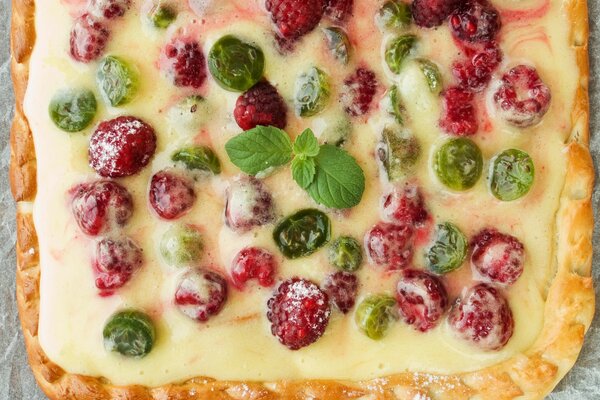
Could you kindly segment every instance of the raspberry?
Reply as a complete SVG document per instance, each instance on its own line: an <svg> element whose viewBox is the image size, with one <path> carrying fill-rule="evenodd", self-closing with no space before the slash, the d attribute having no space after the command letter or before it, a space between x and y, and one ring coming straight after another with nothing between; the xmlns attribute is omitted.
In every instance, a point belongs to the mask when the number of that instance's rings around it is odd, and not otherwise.
<svg viewBox="0 0 600 400"><path fill-rule="evenodd" d="M370 262L379 265L387 265L388 269L393 270L405 268L410 263L413 252L412 244L413 230L410 225L402 225L382 222L378 222L365 236L365 246Z"/></svg>
<svg viewBox="0 0 600 400"><path fill-rule="evenodd" d="M232 263L231 272L232 280L235 286L242 289L247 281L253 279L257 279L259 284L264 287L268 287L273 285L276 266L276 262L274 256L269 252L263 249L255 247L248 247L241 250L235 257Z"/></svg>
<svg viewBox="0 0 600 400"><path fill-rule="evenodd" d="M230 185L227 192L227 199L225 207L225 216L227 225L232 229L239 232L244 232L249 230L254 227L261 226L274 220L273 201L271 196L261 181L253 177L243 176L233 180Z"/></svg>
<svg viewBox="0 0 600 400"><path fill-rule="evenodd" d="M133 212L133 203L132 198L128 191L122 186L114 182L108 181L97 181L89 183L78 184L69 191L72 196L71 206L74 217L81 230L86 234L94 236L102 232L108 231L124 225L129 219Z"/></svg>
<svg viewBox="0 0 600 400"><path fill-rule="evenodd" d="M472 92L459 87L453 87L446 90L443 94L443 110L440 125L444 131L452 135L461 136L467 136L474 135L478 130L478 125L475 108L473 101L474 96Z"/></svg>
<svg viewBox="0 0 600 400"><path fill-rule="evenodd" d="M469 42L488 42L493 40L501 27L500 17L498 11L489 3L485 0L470 0L464 2L456 9L452 13L449 19L451 31L457 39Z"/></svg>
<svg viewBox="0 0 600 400"><path fill-rule="evenodd" d="M182 87L189 87L197 89L201 87L207 77L205 58L199 43L193 39L183 38L174 38L165 48L161 56L160 66L163 71L173 82L175 86Z"/></svg>
<svg viewBox="0 0 600 400"><path fill-rule="evenodd" d="M448 304L448 298L447 293L441 280L436 276L430 273L423 271L411 269L402 270L400 279L397 285L397 298L400 314L403 318L405 322L421 332L425 332L437 326L439 321L446 309Z"/></svg>
<svg viewBox="0 0 600 400"><path fill-rule="evenodd" d="M549 109L551 98L551 94L550 90L540 78L535 68L523 65L518 65L502 76L501 85L494 95L494 102L501 116L508 122L518 127L524 128L537 124Z"/></svg>
<svg viewBox="0 0 600 400"><path fill-rule="evenodd" d="M385 220L403 225L419 226L423 224L429 216L425 208L423 199L419 189L413 185L407 185L402 189L394 188L391 192L385 195L382 200L382 213Z"/></svg>
<svg viewBox="0 0 600 400"><path fill-rule="evenodd" d="M461 87L477 92L482 91L490 81L493 73L496 69L502 60L503 56L501 51L495 42L490 42L485 45L481 51L476 53L471 59L453 63L452 70L453 74L458 81Z"/></svg>
<svg viewBox="0 0 600 400"><path fill-rule="evenodd" d="M91 167L96 170L98 174L104 177L121 177L133 175L137 173L148 164L156 149L156 137L154 129L143 121L137 118L129 116L122 116L111 120L100 123L90 140L89 151L89 162Z"/></svg>
<svg viewBox="0 0 600 400"><path fill-rule="evenodd" d="M267 305L268 309L267 317L271 324L271 333L277 337L282 344L293 351L312 344L322 336L329 322L330 312L328 295L321 290L314 282L295 277L282 282L274 294L268 301Z"/></svg>
<svg viewBox="0 0 600 400"><path fill-rule="evenodd" d="M88 8L93 15L101 19L103 18L108 19L115 19L123 16L128 9L130 8L131 4L131 0L90 0L89 3Z"/></svg>
<svg viewBox="0 0 600 400"><path fill-rule="evenodd" d="M236 104L234 111L234 117L240 128L247 130L251 129L259 125L266 126L273 126L281 129L285 128L287 121L286 115L287 111L285 103L275 87L265 81L258 83L238 98Z"/></svg>
<svg viewBox="0 0 600 400"><path fill-rule="evenodd" d="M353 4L354 6L354 0L325 0L325 15L335 22L338 23L342 23L346 21L352 14Z"/></svg>
<svg viewBox="0 0 600 400"><path fill-rule="evenodd" d="M494 229L484 229L473 238L471 244L473 248L471 259L471 263L477 273L485 280L490 283L496 283L506 285L511 285L516 282L523 272L524 254L524 246L518 239L510 235L504 234L499 232Z"/></svg>
<svg viewBox="0 0 600 400"><path fill-rule="evenodd" d="M210 318L220 312L227 299L227 282L222 276L214 272L204 269L188 271L182 278L175 292L175 303L181 311L187 316L200 322L205 322Z"/></svg>
<svg viewBox="0 0 600 400"><path fill-rule="evenodd" d="M96 250L96 255L93 262L93 266L96 276L95 285L104 294L109 294L113 291L125 285L136 271L142 266L142 249L134 242L128 238L114 240L106 238L97 243Z"/></svg>
<svg viewBox="0 0 600 400"><path fill-rule="evenodd" d="M75 22L70 34L70 53L73 59L80 62L87 63L97 59L102 55L109 37L110 33L103 23L86 13L80 16Z"/></svg>
<svg viewBox="0 0 600 400"><path fill-rule="evenodd" d="M323 15L325 4L324 0L266 0L265 6L277 28L279 36L285 39L292 40L298 39L313 30L319 23Z"/></svg>
<svg viewBox="0 0 600 400"><path fill-rule="evenodd" d="M170 170L163 170L156 173L151 179L149 196L150 204L159 216L165 219L170 220L180 217L192 207L196 199L192 181L182 175Z"/></svg>
<svg viewBox="0 0 600 400"><path fill-rule="evenodd" d="M417 26L428 28L432 28L441 25L454 10L456 8L458 1L456 0L414 0L411 7L413 17Z"/></svg>
<svg viewBox="0 0 600 400"><path fill-rule="evenodd" d="M352 116L361 116L365 114L369 111L372 102L377 90L378 83L374 72L364 68L358 68L355 73L346 78L344 82L344 86L342 90L341 101L346 112Z"/></svg>
<svg viewBox="0 0 600 400"><path fill-rule="evenodd" d="M507 302L501 293L495 288L486 284L478 284L467 291L465 295L454 306L449 315L449 323L459 336L484 350L498 350L505 346L512 336L514 327L513 315Z"/></svg>
<svg viewBox="0 0 600 400"><path fill-rule="evenodd" d="M338 271L328 276L324 284L324 292L328 295L331 302L344 314L348 313L355 303L358 289L358 278L353 274L341 271Z"/></svg>

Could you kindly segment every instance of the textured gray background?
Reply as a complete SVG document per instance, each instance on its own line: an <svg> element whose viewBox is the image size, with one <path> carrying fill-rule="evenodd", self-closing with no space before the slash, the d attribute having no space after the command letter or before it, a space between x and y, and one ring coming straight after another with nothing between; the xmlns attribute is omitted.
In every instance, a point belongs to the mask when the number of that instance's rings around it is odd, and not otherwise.
<svg viewBox="0 0 600 400"><path fill-rule="evenodd" d="M0 0L0 400L42 400L47 399L37 387L27 364L25 349L16 310L15 289L15 249L14 204L7 188L9 155L9 129L12 116L13 97L9 66L9 32L10 0ZM600 399L600 352L598 348L600 344L600 313L597 309L596 317L587 337L586 343L577 364L549 398L553 400L573 400ZM600 84L598 80L600 64L600 24L596 19L600 11L600 3L596 0L589 0L592 29L592 41L590 50L592 66L591 87L591 103L596 112L592 113L591 132L596 132L600 127ZM600 218L594 234L594 273L596 282L600 282ZM592 146L595 165L597 170L600 157L600 135L592 135ZM600 190L597 184L593 197L595 211L599 208ZM600 300L600 291L597 287L597 295Z"/></svg>

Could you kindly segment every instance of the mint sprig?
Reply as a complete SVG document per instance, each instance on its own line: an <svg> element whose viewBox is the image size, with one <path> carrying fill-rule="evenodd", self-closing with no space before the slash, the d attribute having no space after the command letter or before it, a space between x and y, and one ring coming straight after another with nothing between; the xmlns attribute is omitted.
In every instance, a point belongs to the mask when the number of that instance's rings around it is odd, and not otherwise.
<svg viewBox="0 0 600 400"><path fill-rule="evenodd" d="M228 141L225 148L232 163L245 172L251 175L255 175L267 169L284 165L291 161L291 170L293 179L319 204L332 208L342 209L354 207L361 201L365 186L365 178L362 170L354 158L344 150L332 145L320 145L312 130L307 129L298 136L293 144L285 131L274 127L258 126L239 135Z"/></svg>

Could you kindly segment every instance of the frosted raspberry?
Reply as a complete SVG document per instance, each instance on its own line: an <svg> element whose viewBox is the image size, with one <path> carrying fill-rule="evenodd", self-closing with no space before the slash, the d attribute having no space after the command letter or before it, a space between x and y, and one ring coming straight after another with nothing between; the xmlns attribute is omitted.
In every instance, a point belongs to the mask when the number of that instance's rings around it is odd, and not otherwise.
<svg viewBox="0 0 600 400"><path fill-rule="evenodd" d="M382 266L386 266L391 270L401 269L407 267L412 258L413 251L412 240L414 231L410 225L403 225L380 222L365 234L365 248L370 262Z"/></svg>
<svg viewBox="0 0 600 400"><path fill-rule="evenodd" d="M217 315L222 309L227 299L227 282L222 276L214 272L204 269L188 271L182 278L176 290L175 297L175 303L181 312L187 316L200 322L205 322L213 316Z"/></svg>
<svg viewBox="0 0 600 400"><path fill-rule="evenodd" d="M353 274L341 271L338 271L328 276L325 281L324 286L324 292L328 295L330 300L342 313L346 314L351 310L355 303L358 290L358 278Z"/></svg>
<svg viewBox="0 0 600 400"><path fill-rule="evenodd" d="M99 18L111 19L115 19L123 16L128 9L130 8L131 4L131 0L90 0L88 6L90 13Z"/></svg>
<svg viewBox="0 0 600 400"><path fill-rule="evenodd" d="M385 220L403 225L419 226L423 224L429 216L424 204L423 198L418 187L409 184L401 188L395 188L389 193L383 196L382 201L382 213Z"/></svg>
<svg viewBox="0 0 600 400"><path fill-rule="evenodd" d="M340 23L344 22L352 15L352 11L354 3L354 0L325 0L325 15L335 22Z"/></svg>
<svg viewBox="0 0 600 400"><path fill-rule="evenodd" d="M235 257L232 263L231 272L232 281L235 286L239 288L243 288L248 280L256 279L261 286L266 287L272 286L274 282L274 277L277 264L273 255L266 250L256 247L248 247L241 250Z"/></svg>
<svg viewBox="0 0 600 400"><path fill-rule="evenodd" d="M271 14L271 19L277 28L280 37L290 40L295 40L303 36L311 31L319 24L324 12L325 4L325 0L266 0L265 5L267 11Z"/></svg>
<svg viewBox="0 0 600 400"><path fill-rule="evenodd" d="M87 63L97 59L103 54L104 50L110 34L108 30L103 23L87 13L79 17L75 22L70 34L70 53L73 59L80 62Z"/></svg>
<svg viewBox="0 0 600 400"><path fill-rule="evenodd" d="M259 125L266 126L273 126L281 129L285 128L287 121L287 110L285 102L276 89L269 83L265 81L258 83L238 98L236 104L234 111L234 117L239 126L244 130L249 130Z"/></svg>
<svg viewBox="0 0 600 400"><path fill-rule="evenodd" d="M459 136L467 136L474 135L478 130L478 123L476 117L475 107L473 103L474 96L472 92L458 87L453 87L446 90L443 94L443 109L442 116L440 120L440 125L444 131L452 135Z"/></svg>
<svg viewBox="0 0 600 400"><path fill-rule="evenodd" d="M102 294L109 294L125 285L131 278L134 273L142 266L142 249L134 242L130 238L118 239L108 239L106 238L97 243L96 250L96 255L93 262L94 271L96 276L95 284Z"/></svg>
<svg viewBox="0 0 600 400"><path fill-rule="evenodd" d="M448 305L448 296L443 284L438 277L430 273L423 271L411 269L401 271L400 279L396 287L397 298L400 314L406 323L413 326L417 330L425 332L435 327L444 313Z"/></svg>
<svg viewBox="0 0 600 400"><path fill-rule="evenodd" d="M361 116L367 114L369 111L378 87L378 83L374 72L364 68L358 68L354 73L345 79L343 89L342 87L341 101L344 108L347 113L352 116Z"/></svg>
<svg viewBox="0 0 600 400"><path fill-rule="evenodd" d="M156 173L151 179L149 197L150 203L153 208L160 217L170 220L178 218L188 211L193 205L196 199L192 180L172 170L163 170Z"/></svg>
<svg viewBox="0 0 600 400"><path fill-rule="evenodd" d="M496 283L506 285L511 285L516 282L523 272L524 262L524 247L518 239L510 235L501 233L494 229L484 229L473 238L471 243L473 250L471 258L471 263L475 270L482 278L491 283Z"/></svg>
<svg viewBox="0 0 600 400"><path fill-rule="evenodd" d="M455 62L452 67L452 71L459 83L461 87L477 92L482 91L487 86L491 79L492 75L502 60L502 53L498 46L495 42L490 42L485 45L482 50L477 52L469 59L459 62Z"/></svg>
<svg viewBox="0 0 600 400"><path fill-rule="evenodd" d="M225 216L227 225L232 229L236 231L243 232L250 230L254 227L261 226L270 222L274 219L273 202L271 195L261 181L253 177L243 176L234 179L229 186L227 193L227 199L225 209Z"/></svg>
<svg viewBox="0 0 600 400"><path fill-rule="evenodd" d="M450 16L449 20L451 29L454 36L459 39L469 42L488 42L493 40L501 27L500 17L498 12L487 0L469 0L462 3Z"/></svg>
<svg viewBox="0 0 600 400"><path fill-rule="evenodd" d="M190 87L196 89L200 88L206 79L206 61L200 45L198 42L190 38L185 38L179 37L174 39L167 44L162 53L160 63L161 70L172 80L175 86L182 87Z"/></svg>
<svg viewBox="0 0 600 400"><path fill-rule="evenodd" d="M458 0L414 0L411 7L414 20L417 25L421 27L432 28L441 25L455 8L459 2Z"/></svg>

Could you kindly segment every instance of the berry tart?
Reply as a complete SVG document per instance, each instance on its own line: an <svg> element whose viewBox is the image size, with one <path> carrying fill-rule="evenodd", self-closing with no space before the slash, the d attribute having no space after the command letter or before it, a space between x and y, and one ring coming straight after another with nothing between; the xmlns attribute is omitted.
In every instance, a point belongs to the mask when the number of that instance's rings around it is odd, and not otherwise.
<svg viewBox="0 0 600 400"><path fill-rule="evenodd" d="M574 364L592 319L594 299L591 277L593 168L588 148L588 107L587 8L584 0L13 0L12 67L17 103L12 133L11 184L17 207L18 244L17 295L31 367L42 389L53 399L539 399L547 395Z"/></svg>

